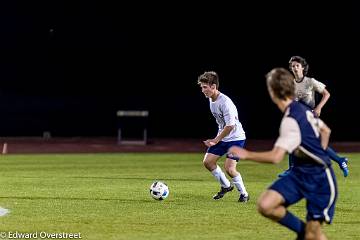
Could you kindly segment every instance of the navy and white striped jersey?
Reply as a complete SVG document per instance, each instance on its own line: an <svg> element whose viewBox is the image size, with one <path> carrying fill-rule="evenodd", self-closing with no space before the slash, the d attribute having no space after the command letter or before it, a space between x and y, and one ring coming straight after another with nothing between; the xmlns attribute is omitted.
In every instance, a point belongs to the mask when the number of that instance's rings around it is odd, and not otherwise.
<svg viewBox="0 0 360 240"><path fill-rule="evenodd" d="M317 167L323 168L331 165L331 162L326 152L321 145L320 132L320 128L323 123L320 119L315 117L311 108L301 102L293 101L287 108L284 114L280 127L280 134L275 144L275 145L284 149L289 153L294 161L294 167L300 168Z"/></svg>

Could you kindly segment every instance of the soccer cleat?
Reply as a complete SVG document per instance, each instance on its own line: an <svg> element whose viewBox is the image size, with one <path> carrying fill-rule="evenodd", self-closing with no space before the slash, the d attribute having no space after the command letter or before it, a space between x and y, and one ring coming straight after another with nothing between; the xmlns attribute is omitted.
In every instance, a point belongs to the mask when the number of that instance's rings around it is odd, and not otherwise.
<svg viewBox="0 0 360 240"><path fill-rule="evenodd" d="M247 196L243 194L240 194L240 196L238 202L248 202L250 198L250 197L248 194Z"/></svg>
<svg viewBox="0 0 360 240"><path fill-rule="evenodd" d="M279 178L287 176L291 171L293 169L291 168L288 169L278 175L278 177L281 177Z"/></svg>
<svg viewBox="0 0 360 240"><path fill-rule="evenodd" d="M347 177L349 175L349 171L347 163L348 163L348 159L347 158L343 158L343 162L342 160L341 164L339 164L340 167L343 172L344 177Z"/></svg>
<svg viewBox="0 0 360 240"><path fill-rule="evenodd" d="M230 187L227 188L221 187L220 191L215 195L213 197L214 200L216 200L220 199L228 192L232 191L234 188L231 184Z"/></svg>

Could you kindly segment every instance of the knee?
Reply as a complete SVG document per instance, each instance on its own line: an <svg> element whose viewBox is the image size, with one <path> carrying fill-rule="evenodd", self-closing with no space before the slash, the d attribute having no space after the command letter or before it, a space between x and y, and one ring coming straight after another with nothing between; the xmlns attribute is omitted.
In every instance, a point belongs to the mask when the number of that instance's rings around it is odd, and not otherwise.
<svg viewBox="0 0 360 240"><path fill-rule="evenodd" d="M234 177L238 175L239 175L238 170L237 172L236 167L232 166L231 167L227 166L225 166L225 170L228 175L232 177Z"/></svg>
<svg viewBox="0 0 360 240"><path fill-rule="evenodd" d="M210 171L214 170L215 168L216 170L216 164L215 164L212 162L205 159L204 158L203 163L204 167Z"/></svg>
<svg viewBox="0 0 360 240"><path fill-rule="evenodd" d="M203 162L204 167L207 168L208 168L209 164L209 162L204 159Z"/></svg>
<svg viewBox="0 0 360 240"><path fill-rule="evenodd" d="M272 216L271 215L272 213L274 208L269 204L266 202L268 201L260 200L257 203L257 211L262 215L266 217Z"/></svg>

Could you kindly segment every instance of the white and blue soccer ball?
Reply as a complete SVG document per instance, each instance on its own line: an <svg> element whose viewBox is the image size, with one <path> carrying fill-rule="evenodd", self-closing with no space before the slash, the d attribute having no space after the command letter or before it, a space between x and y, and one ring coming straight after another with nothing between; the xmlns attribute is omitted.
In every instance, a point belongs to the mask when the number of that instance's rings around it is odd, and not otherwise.
<svg viewBox="0 0 360 240"><path fill-rule="evenodd" d="M169 188L166 183L165 183L161 181L156 181L152 183L150 187L150 193L151 197L155 199L156 200L163 200L167 198L169 194Z"/></svg>

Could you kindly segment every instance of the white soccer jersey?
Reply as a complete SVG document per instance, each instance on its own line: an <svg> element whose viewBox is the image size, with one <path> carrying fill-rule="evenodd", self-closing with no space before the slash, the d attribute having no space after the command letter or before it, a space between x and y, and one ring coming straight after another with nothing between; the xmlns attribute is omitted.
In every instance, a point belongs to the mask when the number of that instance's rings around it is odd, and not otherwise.
<svg viewBox="0 0 360 240"><path fill-rule="evenodd" d="M313 78L306 77L305 76L301 82L297 82L294 80L295 84L295 88L296 100L299 101L299 100L305 103L312 108L315 108L315 92L321 93L325 90L326 85L320 82Z"/></svg>
<svg viewBox="0 0 360 240"><path fill-rule="evenodd" d="M229 97L221 93L220 93L218 97L214 103L210 97L210 109L212 113L215 118L218 125L218 135L223 130L225 126L229 126L233 125L234 129L226 136L221 140L225 142L233 141L242 140L246 139L245 133L241 124L238 118L238 114L237 109L235 105Z"/></svg>

